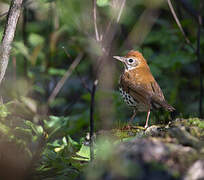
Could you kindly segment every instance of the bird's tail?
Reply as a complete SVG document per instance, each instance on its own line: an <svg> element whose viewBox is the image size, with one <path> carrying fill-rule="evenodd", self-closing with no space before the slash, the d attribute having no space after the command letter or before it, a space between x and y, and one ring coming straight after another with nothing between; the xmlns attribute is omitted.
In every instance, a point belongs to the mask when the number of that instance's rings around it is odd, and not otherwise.
<svg viewBox="0 0 204 180"><path fill-rule="evenodd" d="M164 109L170 112L170 115L172 120L175 119L178 114L178 113L174 107L170 105L165 101L165 103L163 103L163 105Z"/></svg>
<svg viewBox="0 0 204 180"><path fill-rule="evenodd" d="M163 108L168 111L171 112L175 111L175 108L169 104L165 101L163 101L162 104Z"/></svg>

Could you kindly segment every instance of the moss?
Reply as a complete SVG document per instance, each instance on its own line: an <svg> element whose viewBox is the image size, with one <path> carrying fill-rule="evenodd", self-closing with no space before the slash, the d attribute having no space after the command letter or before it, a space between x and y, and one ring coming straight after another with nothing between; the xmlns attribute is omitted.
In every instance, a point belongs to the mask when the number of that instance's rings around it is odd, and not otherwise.
<svg viewBox="0 0 204 180"><path fill-rule="evenodd" d="M117 138L124 139L122 138L127 138L139 135L144 134L144 128L139 126L137 127L136 127L129 129L125 130L117 129L113 129L112 131L113 135L117 137Z"/></svg>
<svg viewBox="0 0 204 180"><path fill-rule="evenodd" d="M204 121L202 121L198 118L189 118L188 121L189 125L193 125L198 127L202 129L204 129Z"/></svg>
<svg viewBox="0 0 204 180"><path fill-rule="evenodd" d="M172 122L171 125L172 126L177 126L175 127L180 126L178 127L184 126L186 130L189 133L193 136L197 138L202 141L204 140L204 122L203 120L196 117L195 118L183 119L179 119L179 118Z"/></svg>

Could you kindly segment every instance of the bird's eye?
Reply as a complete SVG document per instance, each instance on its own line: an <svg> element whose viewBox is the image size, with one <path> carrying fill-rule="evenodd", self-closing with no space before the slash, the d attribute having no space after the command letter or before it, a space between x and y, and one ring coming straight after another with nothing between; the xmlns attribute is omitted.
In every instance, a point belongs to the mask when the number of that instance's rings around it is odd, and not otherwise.
<svg viewBox="0 0 204 180"><path fill-rule="evenodd" d="M129 59L128 61L129 63L133 63L134 60L133 59Z"/></svg>

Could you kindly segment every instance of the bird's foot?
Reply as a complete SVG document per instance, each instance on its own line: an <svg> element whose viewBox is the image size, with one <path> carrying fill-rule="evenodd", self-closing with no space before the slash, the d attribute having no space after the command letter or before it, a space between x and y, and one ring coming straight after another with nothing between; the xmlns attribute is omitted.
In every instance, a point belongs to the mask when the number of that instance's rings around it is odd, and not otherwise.
<svg viewBox="0 0 204 180"><path fill-rule="evenodd" d="M131 130L132 128L131 124L128 124L124 126L120 129L123 130Z"/></svg>
<svg viewBox="0 0 204 180"><path fill-rule="evenodd" d="M146 129L149 127L147 123L144 127Z"/></svg>
<svg viewBox="0 0 204 180"><path fill-rule="evenodd" d="M135 129L145 130L147 128L140 126L135 126L131 124L129 124L125 125L125 126L121 128L121 130L128 131Z"/></svg>

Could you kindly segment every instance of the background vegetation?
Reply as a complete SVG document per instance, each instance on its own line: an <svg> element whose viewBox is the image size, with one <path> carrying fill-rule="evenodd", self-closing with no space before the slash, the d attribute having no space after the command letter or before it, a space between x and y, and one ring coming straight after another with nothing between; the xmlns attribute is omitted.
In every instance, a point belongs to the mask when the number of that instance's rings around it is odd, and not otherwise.
<svg viewBox="0 0 204 180"><path fill-rule="evenodd" d="M8 153L1 149L8 157L19 152L24 152L22 156L2 163L1 167L11 167L12 162L16 162L19 167L12 166L20 177L24 175L25 170L29 172L27 176L38 179L45 179L51 177L55 179L77 178L89 159L88 138L90 113L91 93L94 80L99 79L95 97L94 115L95 131L116 128L121 128L131 115L133 111L128 108L122 100L117 89L119 77L123 67L111 57L115 55L124 55L132 49L142 52L147 61L154 76L161 87L168 102L176 108L179 116L185 118L203 116L199 103L203 101L202 92L202 77L204 73L203 58L204 48L203 23L203 5L201 0L177 1L172 4L183 29L184 35L178 26L166 1L160 0L130 0L126 1L114 0L99 0L95 1L75 0L25 0L23 10L18 23L8 68L4 80L1 84L0 128L1 144L6 149L13 149ZM163 112L151 113L151 124L168 123L169 115ZM10 1L2 0L0 4L0 15L8 10ZM2 38L6 20L6 16L0 16L0 39ZM143 126L146 114L142 113L135 118L135 123ZM55 95L53 93L58 81L62 87ZM94 2L96 2L96 19L94 22ZM97 38L96 25L99 35ZM63 77L65 81L59 81ZM5 173L3 168L1 174ZM23 163L19 165L23 158ZM201 20L199 25L199 16ZM18 145L13 148L14 144Z"/></svg>

